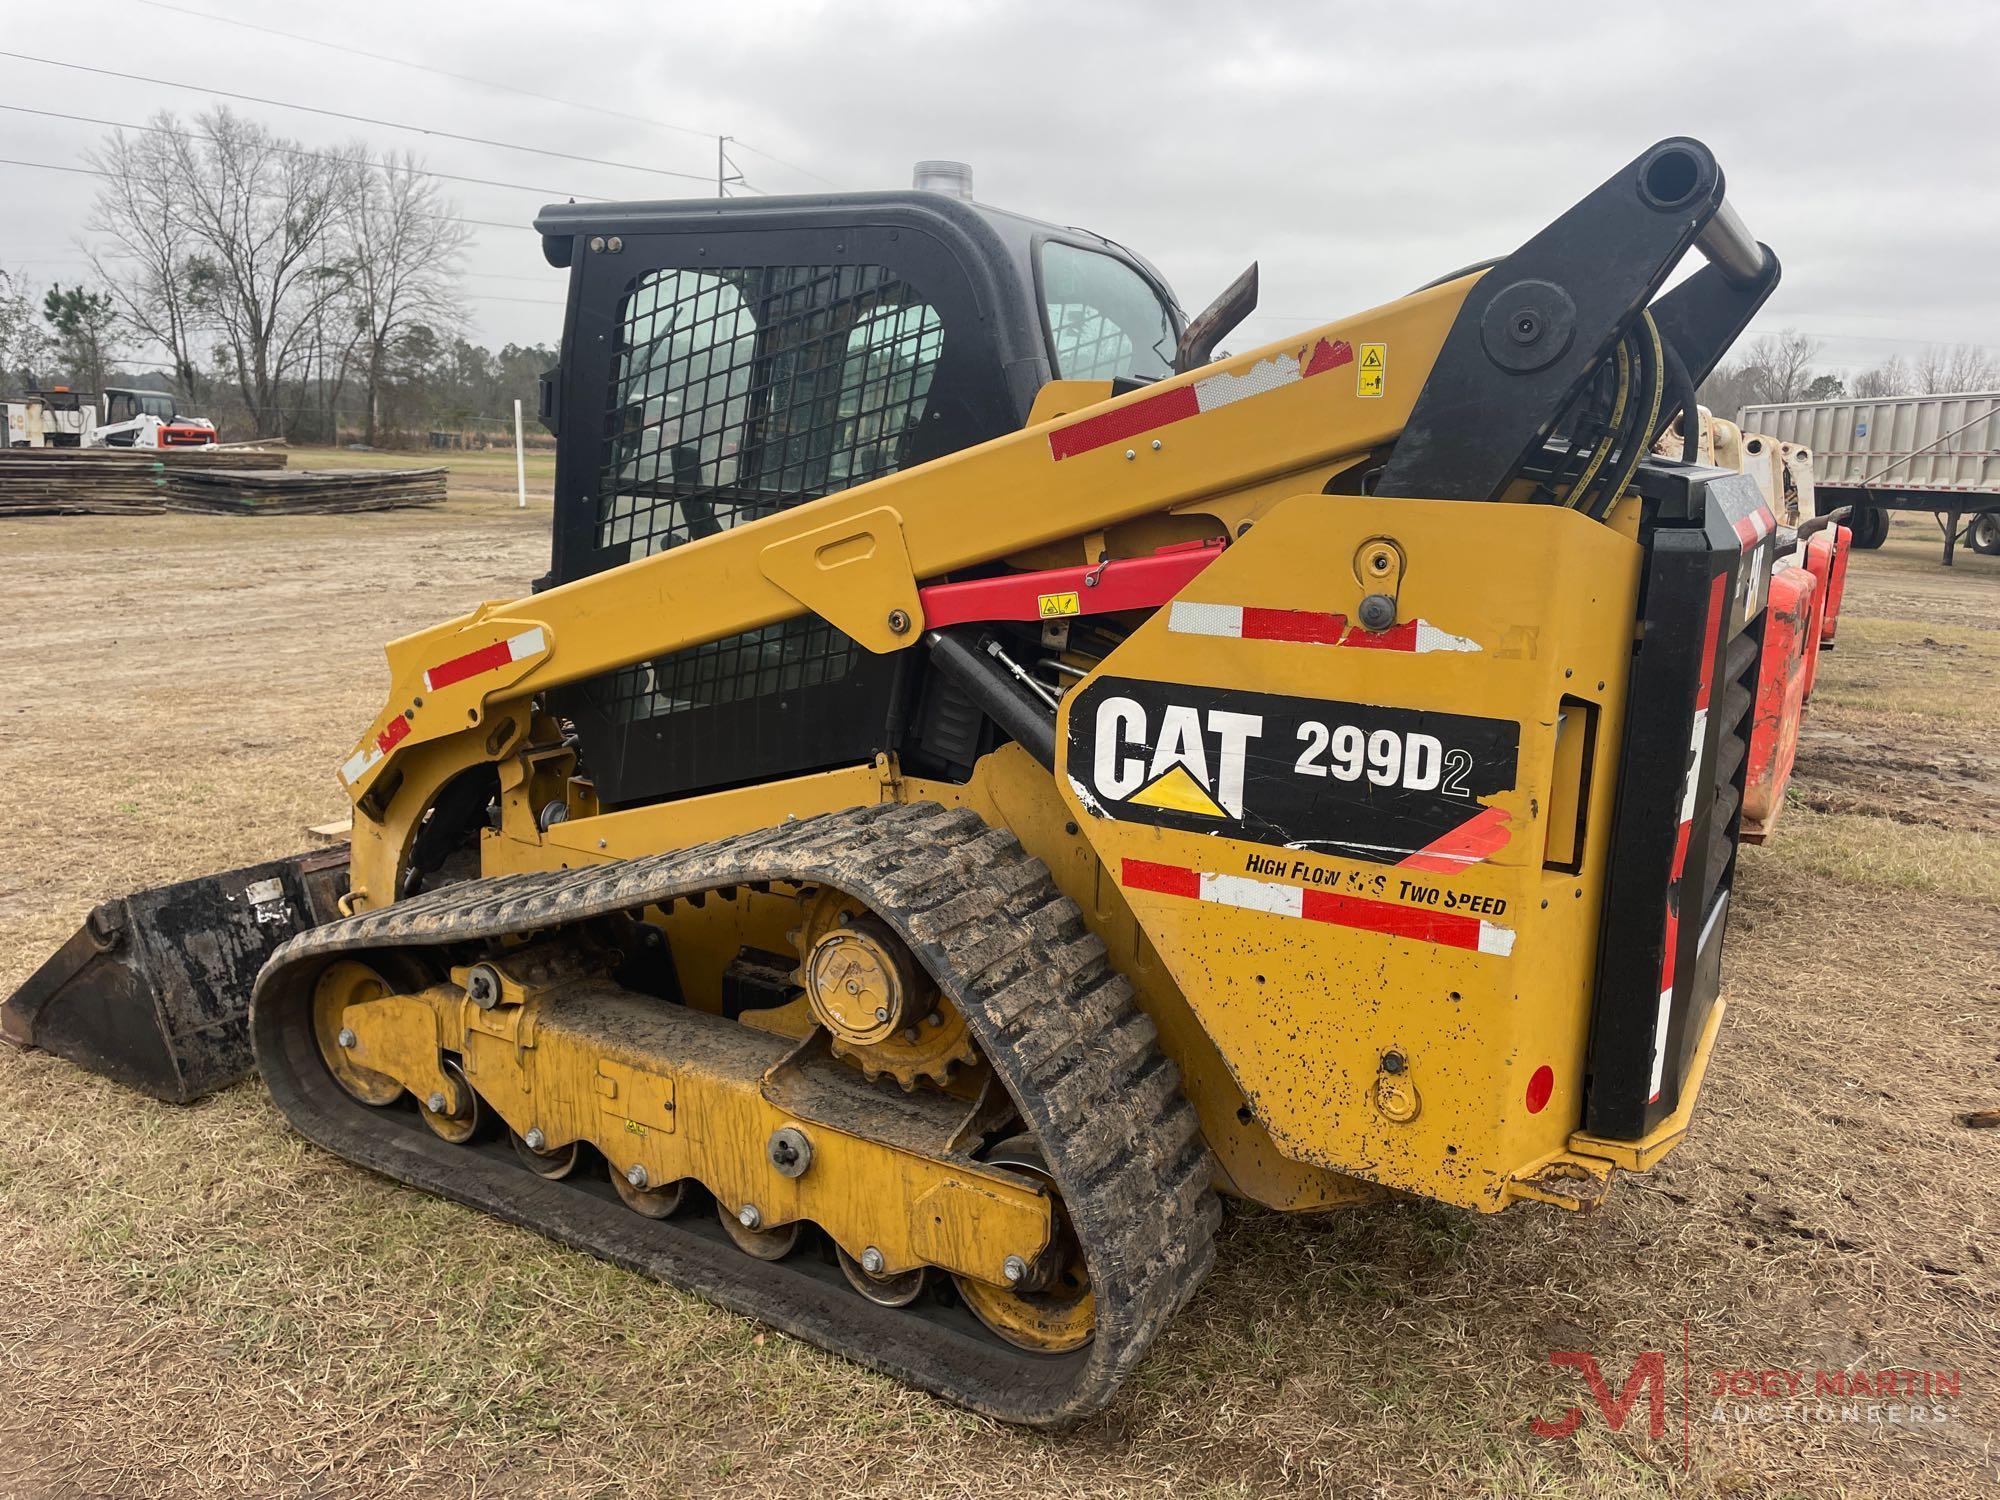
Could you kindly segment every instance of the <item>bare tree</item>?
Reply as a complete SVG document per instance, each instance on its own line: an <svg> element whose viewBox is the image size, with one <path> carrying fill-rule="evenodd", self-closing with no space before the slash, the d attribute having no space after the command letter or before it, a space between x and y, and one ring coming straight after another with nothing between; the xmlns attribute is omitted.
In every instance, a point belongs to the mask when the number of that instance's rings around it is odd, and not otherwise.
<svg viewBox="0 0 2000 1500"><path fill-rule="evenodd" d="M1914 388L1908 367L1900 355L1891 355L1877 365L1854 376L1851 382L1853 396L1864 399L1886 398L1912 393Z"/></svg>
<svg viewBox="0 0 2000 1500"><path fill-rule="evenodd" d="M48 340L34 306L20 290L20 279L0 270L0 386L24 388L36 378L49 353Z"/></svg>
<svg viewBox="0 0 2000 1500"><path fill-rule="evenodd" d="M1744 406L1825 399L1840 393L1839 379L1816 367L1822 344L1810 337L1789 329L1758 339L1742 356L1718 366L1701 388L1701 399L1713 412L1735 420Z"/></svg>
<svg viewBox="0 0 2000 1500"><path fill-rule="evenodd" d="M197 117L194 130L183 130L169 114L158 116L145 144L115 132L101 154L111 178L97 201L95 225L121 243L146 245L149 230L136 221L149 214L180 240L174 263L156 250L143 255L139 268L120 295L127 305L155 298L163 307L150 321L186 346L206 333L218 341L218 357L260 436L276 435L283 425L282 387L302 373L316 319L326 303L345 292L343 272L328 269L322 252L352 200L353 162L313 153L220 106ZM149 167L160 173L161 201L120 188L127 176ZM169 316L185 319L185 331L175 336Z"/></svg>
<svg viewBox="0 0 2000 1500"><path fill-rule="evenodd" d="M1982 345L1962 344L1953 346L1930 345L1911 362L1896 354L1853 378L1854 395L1866 398L2000 391L2000 360L1991 348Z"/></svg>
<svg viewBox="0 0 2000 1500"><path fill-rule="evenodd" d="M103 239L88 249L92 265L117 300L126 323L142 341L163 347L172 359L175 393L193 410L202 403L200 346L190 290L193 245L180 218L175 191L179 163L166 132L178 128L171 113L154 116L155 130L127 136L120 131L86 158L106 178L84 227Z"/></svg>
<svg viewBox="0 0 2000 1500"><path fill-rule="evenodd" d="M360 160L344 231L347 293L360 333L360 364L367 395L365 441L376 442L382 393L393 349L419 326L445 335L463 321L458 289L460 264L470 233L450 215L450 206L409 155L388 154L378 161Z"/></svg>
<svg viewBox="0 0 2000 1500"><path fill-rule="evenodd" d="M1766 403L1788 403L1807 399L1807 393L1818 373L1815 366L1822 347L1818 341L1789 329L1760 338L1750 351L1750 364L1759 371L1757 400Z"/></svg>
<svg viewBox="0 0 2000 1500"><path fill-rule="evenodd" d="M1931 345L1915 360L1912 371L1914 392L1921 395L1992 391L2000 388L2000 362L1987 347L1971 344L1950 346Z"/></svg>
<svg viewBox="0 0 2000 1500"><path fill-rule="evenodd" d="M1699 398L1713 413L1732 421L1737 420L1742 408L1758 401L1759 372L1743 357L1720 363L1700 387Z"/></svg>

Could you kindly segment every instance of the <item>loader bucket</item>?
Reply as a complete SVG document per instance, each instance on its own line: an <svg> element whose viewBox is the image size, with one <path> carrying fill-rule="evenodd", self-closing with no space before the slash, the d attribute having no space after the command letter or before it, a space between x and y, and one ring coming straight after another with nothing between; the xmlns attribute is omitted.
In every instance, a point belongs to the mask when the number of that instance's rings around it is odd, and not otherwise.
<svg viewBox="0 0 2000 1500"><path fill-rule="evenodd" d="M75 934L0 1006L0 1040L57 1054L82 1067L165 1101L184 1103L225 1087L253 1071L247 1019L253 984L263 963L283 940L335 916L348 864L348 850L342 846L141 891L95 907Z"/></svg>

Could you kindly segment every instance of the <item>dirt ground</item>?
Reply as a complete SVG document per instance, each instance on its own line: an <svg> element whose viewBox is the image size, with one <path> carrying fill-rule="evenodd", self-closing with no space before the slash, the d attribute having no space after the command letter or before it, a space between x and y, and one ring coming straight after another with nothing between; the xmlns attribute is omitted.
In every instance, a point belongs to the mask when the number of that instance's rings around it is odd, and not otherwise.
<svg viewBox="0 0 2000 1500"><path fill-rule="evenodd" d="M1020 1433L971 1416L682 1295L341 1164L290 1134L255 1081L188 1109L154 1105L45 1057L1 1051L0 1496L609 1496L631 1494L1131 1494L1980 1495L2000 1487L2000 1137L1957 1118L2000 1105L2000 561L1972 556L1943 571L1934 541L1907 521L1882 552L1858 555L1779 838L1745 857L1728 966L1729 1015L1691 1139L1584 1219L1530 1206L1488 1219L1413 1203L1306 1220L1232 1212L1213 1277L1105 1416L1061 1437ZM461 464L445 511L287 520L190 517L0 521L10 609L0 779L12 792L0 860L0 992L21 981L96 899L132 887L293 851L346 807L331 770L380 703L382 639L517 591L546 564L546 497L516 513L511 464ZM1708 1393L1724 1369L1811 1371L1956 1371L1939 1419L1866 1419ZM1646 1436L1647 1401L1613 1434L1577 1374L1549 1361L1560 1351L1593 1352L1613 1395L1650 1350L1665 1356L1666 1430ZM1529 1424L1584 1408L1572 1437L1541 1438Z"/></svg>

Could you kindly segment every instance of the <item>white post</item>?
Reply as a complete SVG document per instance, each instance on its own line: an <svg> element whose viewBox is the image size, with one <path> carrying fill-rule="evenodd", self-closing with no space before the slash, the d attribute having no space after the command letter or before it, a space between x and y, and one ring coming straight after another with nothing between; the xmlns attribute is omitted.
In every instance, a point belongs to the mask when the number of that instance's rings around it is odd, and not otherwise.
<svg viewBox="0 0 2000 1500"><path fill-rule="evenodd" d="M521 402L518 398L513 401L517 467L518 508L526 508L527 502L525 483L525 460Z"/></svg>

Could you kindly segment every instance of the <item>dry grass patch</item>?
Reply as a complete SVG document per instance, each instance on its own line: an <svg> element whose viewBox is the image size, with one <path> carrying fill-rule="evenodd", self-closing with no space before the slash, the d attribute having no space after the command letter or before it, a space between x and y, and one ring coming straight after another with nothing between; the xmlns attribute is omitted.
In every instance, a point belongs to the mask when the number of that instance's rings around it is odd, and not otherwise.
<svg viewBox="0 0 2000 1500"><path fill-rule="evenodd" d="M2000 904L2000 835L1903 823L1879 816L1814 812L1797 794L1791 798L1772 844L1762 849L1745 851L1749 869L1783 879L1802 874L1825 876L1855 886L1942 896L1955 900Z"/></svg>

